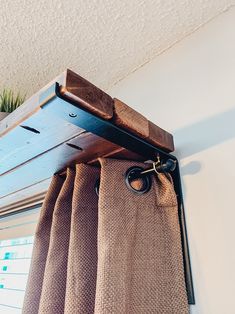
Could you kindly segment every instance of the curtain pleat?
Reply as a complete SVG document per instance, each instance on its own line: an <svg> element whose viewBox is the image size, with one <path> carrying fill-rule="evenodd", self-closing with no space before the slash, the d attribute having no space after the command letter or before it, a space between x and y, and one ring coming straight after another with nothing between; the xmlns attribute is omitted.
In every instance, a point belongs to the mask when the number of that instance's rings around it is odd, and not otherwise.
<svg viewBox="0 0 235 314"><path fill-rule="evenodd" d="M98 198L95 192L95 183L99 176L99 171L97 168L86 165L80 164L76 166L76 176L74 188L74 193L72 205L72 217L70 238L68 259L67 276L66 296L65 301L65 309L64 313L93 313L94 309L96 284L97 262L97 237L98 215Z"/></svg>
<svg viewBox="0 0 235 314"><path fill-rule="evenodd" d="M70 234L71 211L71 207L75 174L74 170L68 169L67 172L67 176L56 201L53 213L50 237L50 241L45 268L41 295L39 309L39 313L58 313L56 314L64 313L64 304L66 288L67 272L67 265Z"/></svg>
<svg viewBox="0 0 235 314"><path fill-rule="evenodd" d="M58 176L54 177L44 203L40 217L36 234L30 273L24 302L23 313L31 314L42 313L49 314L58 313L104 314L109 313L119 314L145 313L184 314L189 313L184 277L180 231L178 217L177 201L171 178L164 174L157 175L153 178L151 190L141 195L126 187L125 174L128 168L135 166L147 167L142 163L109 159L100 159L100 168L82 164L77 165L75 170L68 169L65 182ZM99 198L96 194L95 189L96 181L100 178Z"/></svg>
<svg viewBox="0 0 235 314"><path fill-rule="evenodd" d="M38 224L36 230L34 242L34 246L33 250L28 282L27 281L27 286L24 299L23 313L28 314L39 313L39 307L44 275L47 256L50 240L50 234L54 207L64 182L63 179L58 176L54 176L51 183L46 196L41 210Z"/></svg>

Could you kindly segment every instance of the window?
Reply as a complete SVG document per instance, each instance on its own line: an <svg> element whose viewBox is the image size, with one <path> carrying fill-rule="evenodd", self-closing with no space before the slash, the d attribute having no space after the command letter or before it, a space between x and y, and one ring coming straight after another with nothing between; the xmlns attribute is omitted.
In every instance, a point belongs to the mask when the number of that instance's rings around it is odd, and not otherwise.
<svg viewBox="0 0 235 314"><path fill-rule="evenodd" d="M31 257L33 241L33 235L28 237L24 237L8 240L0 241L0 313L21 313L21 310L23 303L24 294L26 286L27 280Z"/></svg>
<svg viewBox="0 0 235 314"><path fill-rule="evenodd" d="M20 314L22 311L23 302L30 264L34 237L34 233L38 216L38 211L32 212L28 212L23 214L19 214L6 218L0 219L0 313L9 314Z"/></svg>

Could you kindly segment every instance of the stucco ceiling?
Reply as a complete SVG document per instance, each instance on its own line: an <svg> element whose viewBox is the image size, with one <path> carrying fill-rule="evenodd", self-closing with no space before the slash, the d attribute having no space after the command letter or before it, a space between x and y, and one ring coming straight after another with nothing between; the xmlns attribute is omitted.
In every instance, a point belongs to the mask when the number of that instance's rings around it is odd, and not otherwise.
<svg viewBox="0 0 235 314"><path fill-rule="evenodd" d="M150 60L204 24L217 15L226 10L233 4L235 0L153 0L62 0L1 0L0 15L0 71L1 75L0 88L6 86L24 92L29 96L52 79L66 68L70 68L105 89L111 86L134 70Z"/></svg>

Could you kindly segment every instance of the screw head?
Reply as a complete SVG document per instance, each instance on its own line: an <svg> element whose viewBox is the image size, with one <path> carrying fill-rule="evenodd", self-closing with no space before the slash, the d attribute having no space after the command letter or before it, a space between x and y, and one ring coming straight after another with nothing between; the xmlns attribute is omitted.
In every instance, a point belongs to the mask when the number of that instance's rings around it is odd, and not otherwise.
<svg viewBox="0 0 235 314"><path fill-rule="evenodd" d="M69 116L73 118L77 117L77 114L73 113L70 113Z"/></svg>

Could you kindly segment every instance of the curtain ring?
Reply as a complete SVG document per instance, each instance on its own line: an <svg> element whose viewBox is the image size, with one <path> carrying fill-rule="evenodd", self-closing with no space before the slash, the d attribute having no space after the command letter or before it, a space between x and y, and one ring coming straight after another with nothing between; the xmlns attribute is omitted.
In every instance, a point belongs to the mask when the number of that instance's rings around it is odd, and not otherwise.
<svg viewBox="0 0 235 314"><path fill-rule="evenodd" d="M126 172L125 177L125 181L128 188L132 191L140 195L146 193L150 190L152 181L151 182L151 177L148 175L141 176L141 172L145 169L144 168L136 166L132 166L134 167L130 167ZM142 182L142 187L141 187L138 189L137 189L131 184L133 181L134 180L141 180Z"/></svg>
<svg viewBox="0 0 235 314"><path fill-rule="evenodd" d="M135 166L131 167L126 171L125 177L125 181L128 188L132 191L140 195L148 192L151 188L152 183L151 179L152 178L148 175L141 176L141 172L145 169L144 168ZM131 183L134 180L141 180L143 185L141 188L137 189L133 187ZM95 183L95 191L97 196L99 196L100 180L101 179L97 179ZM158 173L156 169L155 171Z"/></svg>

